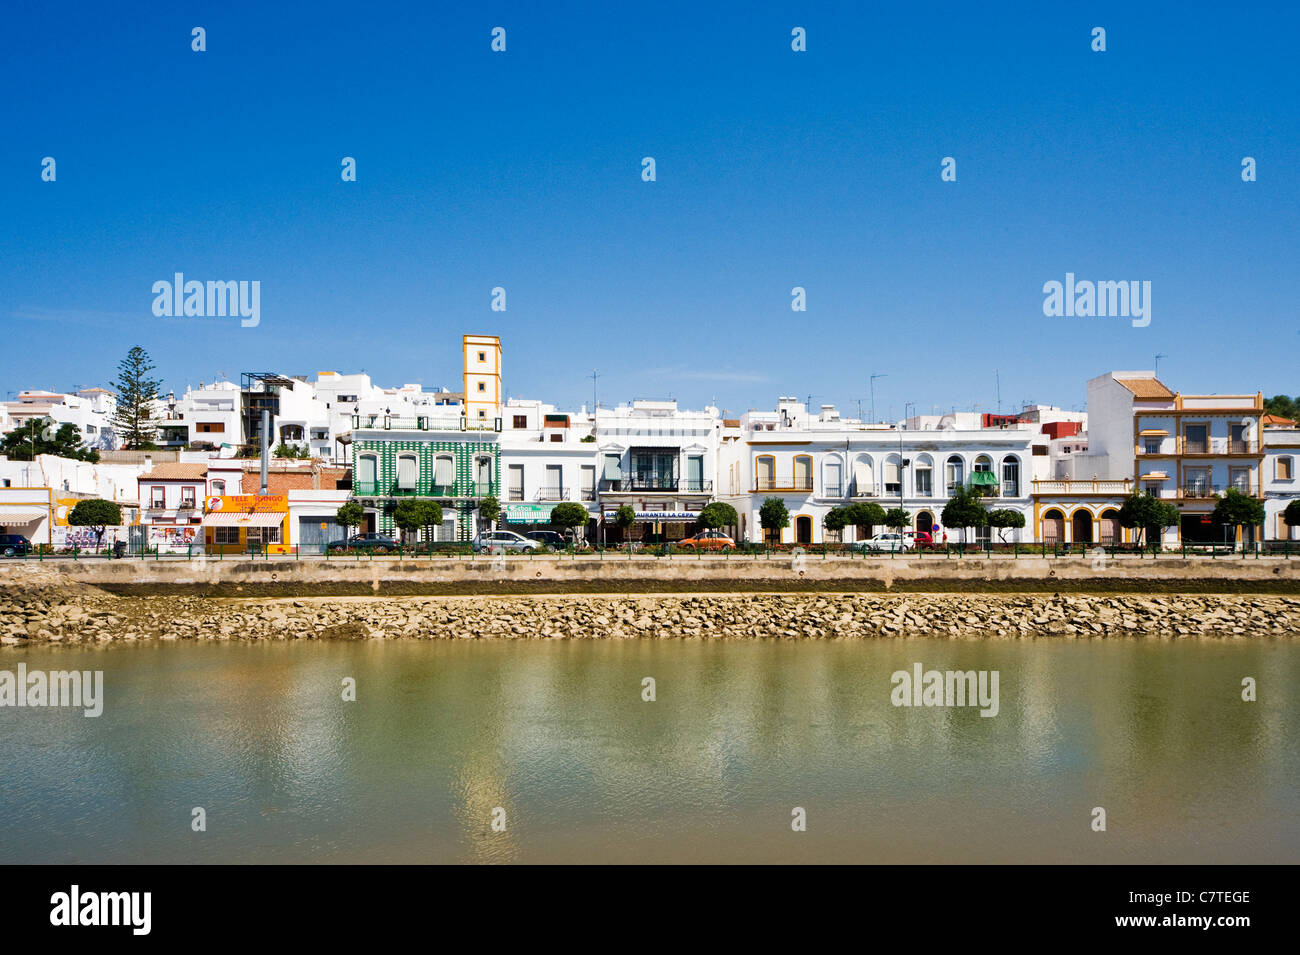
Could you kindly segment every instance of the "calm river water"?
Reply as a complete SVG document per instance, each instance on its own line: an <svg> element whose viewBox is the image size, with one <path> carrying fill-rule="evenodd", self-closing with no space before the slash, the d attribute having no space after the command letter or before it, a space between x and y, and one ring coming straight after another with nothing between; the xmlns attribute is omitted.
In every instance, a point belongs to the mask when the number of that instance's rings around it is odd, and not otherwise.
<svg viewBox="0 0 1300 955"><path fill-rule="evenodd" d="M548 862L553 861L902 862L1300 862L1300 644L1238 641L956 642L917 640L776 643L739 641L238 643L49 648L0 651L0 669L103 670L105 706L98 719L68 710L0 707L0 862ZM999 671L999 713L984 719L977 709L894 707L890 674L919 662L927 669ZM1257 679L1259 701L1242 702L1241 680ZM1091 831L1093 807L1106 809L1106 832ZM191 831L192 808L205 809L207 831ZM807 831L791 831L793 807L806 811ZM644 677L656 679L656 702L641 700ZM356 702L340 699L346 677L356 679ZM491 829L494 808L505 810L505 832Z"/></svg>

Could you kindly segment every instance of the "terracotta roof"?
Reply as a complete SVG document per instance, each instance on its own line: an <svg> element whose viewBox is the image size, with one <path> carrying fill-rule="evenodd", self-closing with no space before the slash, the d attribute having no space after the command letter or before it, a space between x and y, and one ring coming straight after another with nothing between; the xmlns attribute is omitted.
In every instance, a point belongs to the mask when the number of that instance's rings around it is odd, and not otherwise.
<svg viewBox="0 0 1300 955"><path fill-rule="evenodd" d="M1116 378L1117 382L1133 393L1135 397L1148 399L1161 398L1174 398L1174 393L1156 378Z"/></svg>
<svg viewBox="0 0 1300 955"><path fill-rule="evenodd" d="M1293 427L1297 424L1294 420L1280 416L1271 414L1265 414L1261 419L1263 426L1286 427Z"/></svg>
<svg viewBox="0 0 1300 955"><path fill-rule="evenodd" d="M139 480L205 480L208 467L206 463L171 463L155 463L150 471L140 475Z"/></svg>

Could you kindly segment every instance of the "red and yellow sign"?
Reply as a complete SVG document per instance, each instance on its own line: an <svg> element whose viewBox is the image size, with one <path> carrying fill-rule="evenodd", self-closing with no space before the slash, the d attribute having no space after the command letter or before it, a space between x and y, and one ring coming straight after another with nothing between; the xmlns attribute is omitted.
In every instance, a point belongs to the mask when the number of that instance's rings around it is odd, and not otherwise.
<svg viewBox="0 0 1300 955"><path fill-rule="evenodd" d="M250 552L265 553L291 553L291 543L288 538L288 518L289 512L287 495L228 495L206 497L204 503L205 544L209 552L234 553Z"/></svg>

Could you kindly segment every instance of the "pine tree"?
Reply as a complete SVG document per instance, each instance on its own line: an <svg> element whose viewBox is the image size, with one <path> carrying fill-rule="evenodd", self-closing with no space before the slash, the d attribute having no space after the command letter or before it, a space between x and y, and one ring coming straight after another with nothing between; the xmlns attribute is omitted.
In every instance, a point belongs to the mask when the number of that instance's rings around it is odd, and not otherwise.
<svg viewBox="0 0 1300 955"><path fill-rule="evenodd" d="M142 347L134 346L119 364L119 373L116 385L118 394L114 423L123 440L123 448L129 450L155 450L156 426L153 418L154 402L158 398L161 381L147 376L154 368L147 353Z"/></svg>

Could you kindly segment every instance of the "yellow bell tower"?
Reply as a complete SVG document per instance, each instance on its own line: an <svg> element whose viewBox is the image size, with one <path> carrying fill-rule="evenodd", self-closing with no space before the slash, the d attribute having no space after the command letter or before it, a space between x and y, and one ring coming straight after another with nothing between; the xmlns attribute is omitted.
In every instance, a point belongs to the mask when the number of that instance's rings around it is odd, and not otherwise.
<svg viewBox="0 0 1300 955"><path fill-rule="evenodd" d="M464 405L467 430L493 429L500 414L501 396L501 345L499 337L482 335L463 335L464 361Z"/></svg>

